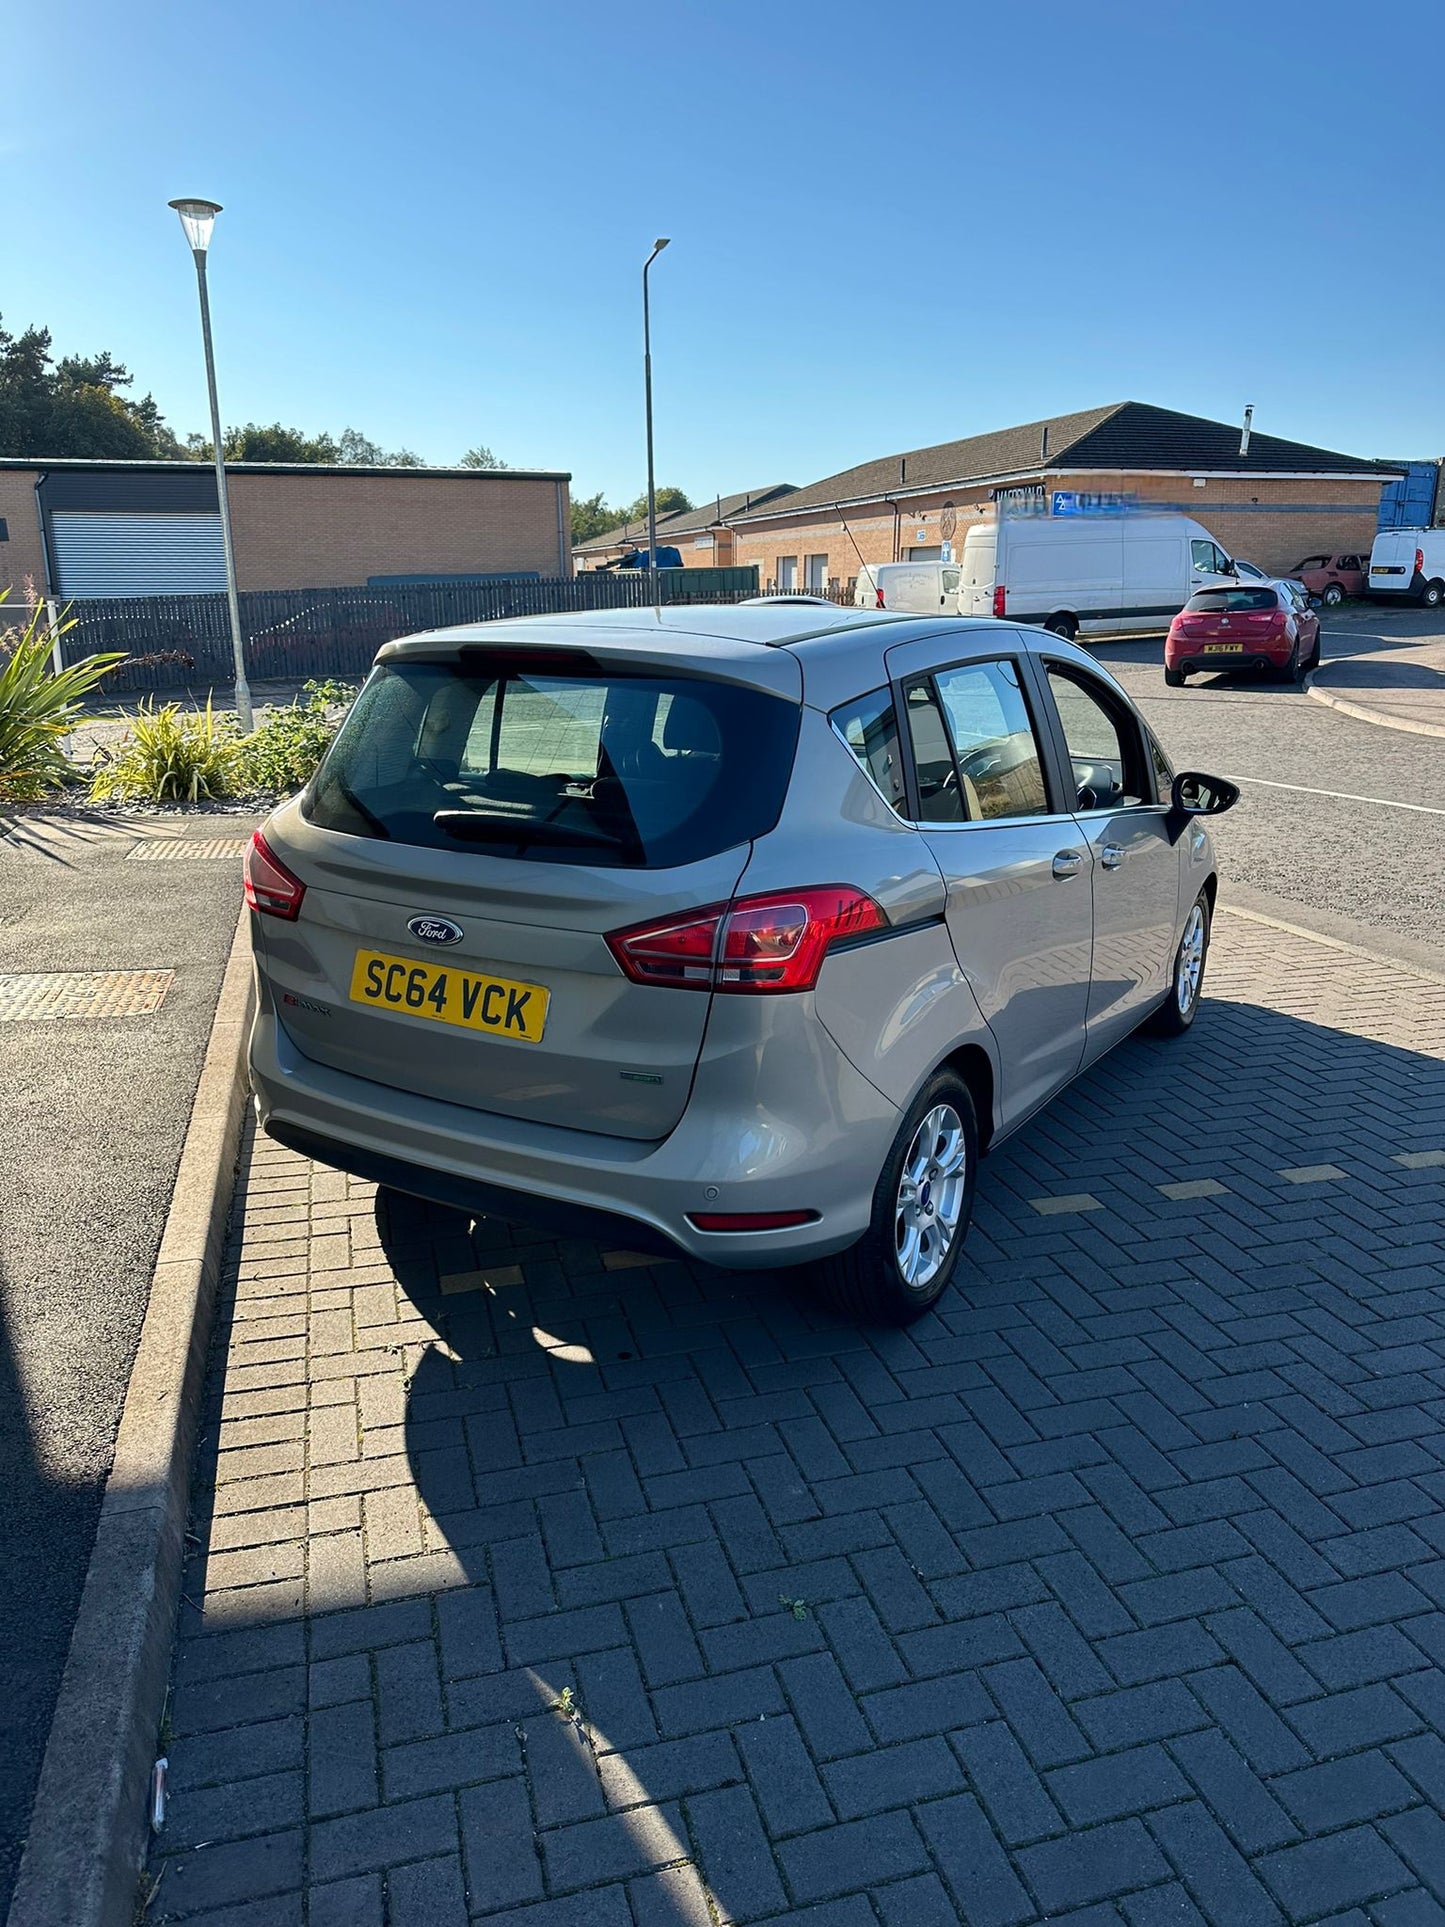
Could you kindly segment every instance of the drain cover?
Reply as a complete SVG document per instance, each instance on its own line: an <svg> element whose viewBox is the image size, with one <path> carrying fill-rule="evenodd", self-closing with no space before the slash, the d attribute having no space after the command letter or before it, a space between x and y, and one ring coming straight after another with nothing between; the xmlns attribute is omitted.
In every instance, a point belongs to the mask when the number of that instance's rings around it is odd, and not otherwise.
<svg viewBox="0 0 1445 1927"><path fill-rule="evenodd" d="M161 1007L176 973L171 968L162 970L20 974L0 975L0 1021L49 1020L72 1018L126 1017L152 1014Z"/></svg>
<svg viewBox="0 0 1445 1927"><path fill-rule="evenodd" d="M140 842L129 854L126 860L235 860L243 856L249 838L220 838L208 840L193 840L158 838Z"/></svg>

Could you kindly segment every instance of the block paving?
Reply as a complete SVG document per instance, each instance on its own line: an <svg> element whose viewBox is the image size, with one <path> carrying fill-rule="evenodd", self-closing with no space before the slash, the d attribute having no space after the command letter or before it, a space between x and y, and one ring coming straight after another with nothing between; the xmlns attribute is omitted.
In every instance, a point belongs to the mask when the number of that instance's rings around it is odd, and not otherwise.
<svg viewBox="0 0 1445 1927"><path fill-rule="evenodd" d="M151 1858L148 1918L230 1927L710 1927L800 1920L812 1927L984 1927L1304 1923L1420 1927L1445 1917L1445 983L1239 915L1221 915L1201 1018L1185 1041L1130 1040L984 1164L967 1262L940 1309L907 1332L857 1331L781 1275L727 1274L542 1238L395 1197L256 1141L238 1200L208 1394L168 1726L170 1809Z"/></svg>

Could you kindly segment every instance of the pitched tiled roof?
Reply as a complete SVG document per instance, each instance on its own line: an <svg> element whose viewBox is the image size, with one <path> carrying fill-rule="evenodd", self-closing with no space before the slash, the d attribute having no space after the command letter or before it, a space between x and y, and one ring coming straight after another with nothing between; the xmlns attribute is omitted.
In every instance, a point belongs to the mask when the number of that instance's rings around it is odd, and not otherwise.
<svg viewBox="0 0 1445 1927"><path fill-rule="evenodd" d="M1082 468L1254 473L1359 474L1379 472L1383 478L1394 471L1392 465L1254 431L1246 455L1240 456L1240 426L1129 401L1069 446L1069 465Z"/></svg>
<svg viewBox="0 0 1445 1927"><path fill-rule="evenodd" d="M851 468L789 493L785 501L766 505L760 514L824 508L951 486L977 484L1009 476L1028 476L1059 468L1112 470L1338 474L1392 473L1392 466L1256 432L1245 457L1239 456L1240 427L1135 402L1122 402L881 458Z"/></svg>
<svg viewBox="0 0 1445 1927"><path fill-rule="evenodd" d="M771 503L794 492L791 484L777 484L709 499L691 510L675 511L659 516L657 526L660 540L665 530L670 536L700 532L744 512L749 508ZM574 551L580 553L614 547L622 541L624 525L631 538L646 542L645 518L633 518L630 523L618 525L574 546Z"/></svg>
<svg viewBox="0 0 1445 1927"><path fill-rule="evenodd" d="M879 498L891 492L946 486L1031 471L1039 466L1043 429L1048 428L1048 458L1051 464L1060 451L1128 404L1115 404L880 458L841 472L790 493L785 502L772 504L764 511L805 509Z"/></svg>

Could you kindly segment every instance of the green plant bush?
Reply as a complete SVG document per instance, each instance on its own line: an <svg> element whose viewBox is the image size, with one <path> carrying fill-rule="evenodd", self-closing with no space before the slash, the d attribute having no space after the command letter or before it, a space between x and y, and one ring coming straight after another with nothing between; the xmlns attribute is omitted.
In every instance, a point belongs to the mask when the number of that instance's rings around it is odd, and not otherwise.
<svg viewBox="0 0 1445 1927"><path fill-rule="evenodd" d="M52 659L54 638L75 625L64 618L53 632L42 605L37 605L24 623L0 633L0 803L34 800L72 780L73 772L62 745L80 719L82 701L124 657L119 653L90 656L56 674ZM0 604L9 595L0 591Z"/></svg>
<svg viewBox="0 0 1445 1927"><path fill-rule="evenodd" d="M227 797L243 786L242 741L232 717L214 714L209 698L204 711L185 711L176 701L159 706L153 698L140 704L127 735L118 745L98 751L91 781L91 796L98 801L196 802Z"/></svg>
<svg viewBox="0 0 1445 1927"><path fill-rule="evenodd" d="M269 708L253 731L239 742L244 787L277 795L290 794L304 787L314 774L340 723L340 714L355 697L355 687L330 679L306 683L302 696L288 705Z"/></svg>

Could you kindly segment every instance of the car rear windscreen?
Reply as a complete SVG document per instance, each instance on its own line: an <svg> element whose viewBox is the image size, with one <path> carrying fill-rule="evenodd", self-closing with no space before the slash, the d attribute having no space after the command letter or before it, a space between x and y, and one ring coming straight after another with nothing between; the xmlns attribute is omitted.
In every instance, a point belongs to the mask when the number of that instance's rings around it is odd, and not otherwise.
<svg viewBox="0 0 1445 1927"><path fill-rule="evenodd" d="M319 828L432 848L485 849L490 855L603 866L668 867L700 860L769 831L780 813L796 749L800 710L793 702L759 691L707 679L632 674L592 660L576 670L539 668L479 651L470 661L385 663L374 670L318 772L302 809Z"/></svg>
<svg viewBox="0 0 1445 1927"><path fill-rule="evenodd" d="M1185 605L1186 612L1199 613L1232 613L1274 610L1277 606L1276 592L1271 589L1214 589L1196 592Z"/></svg>

